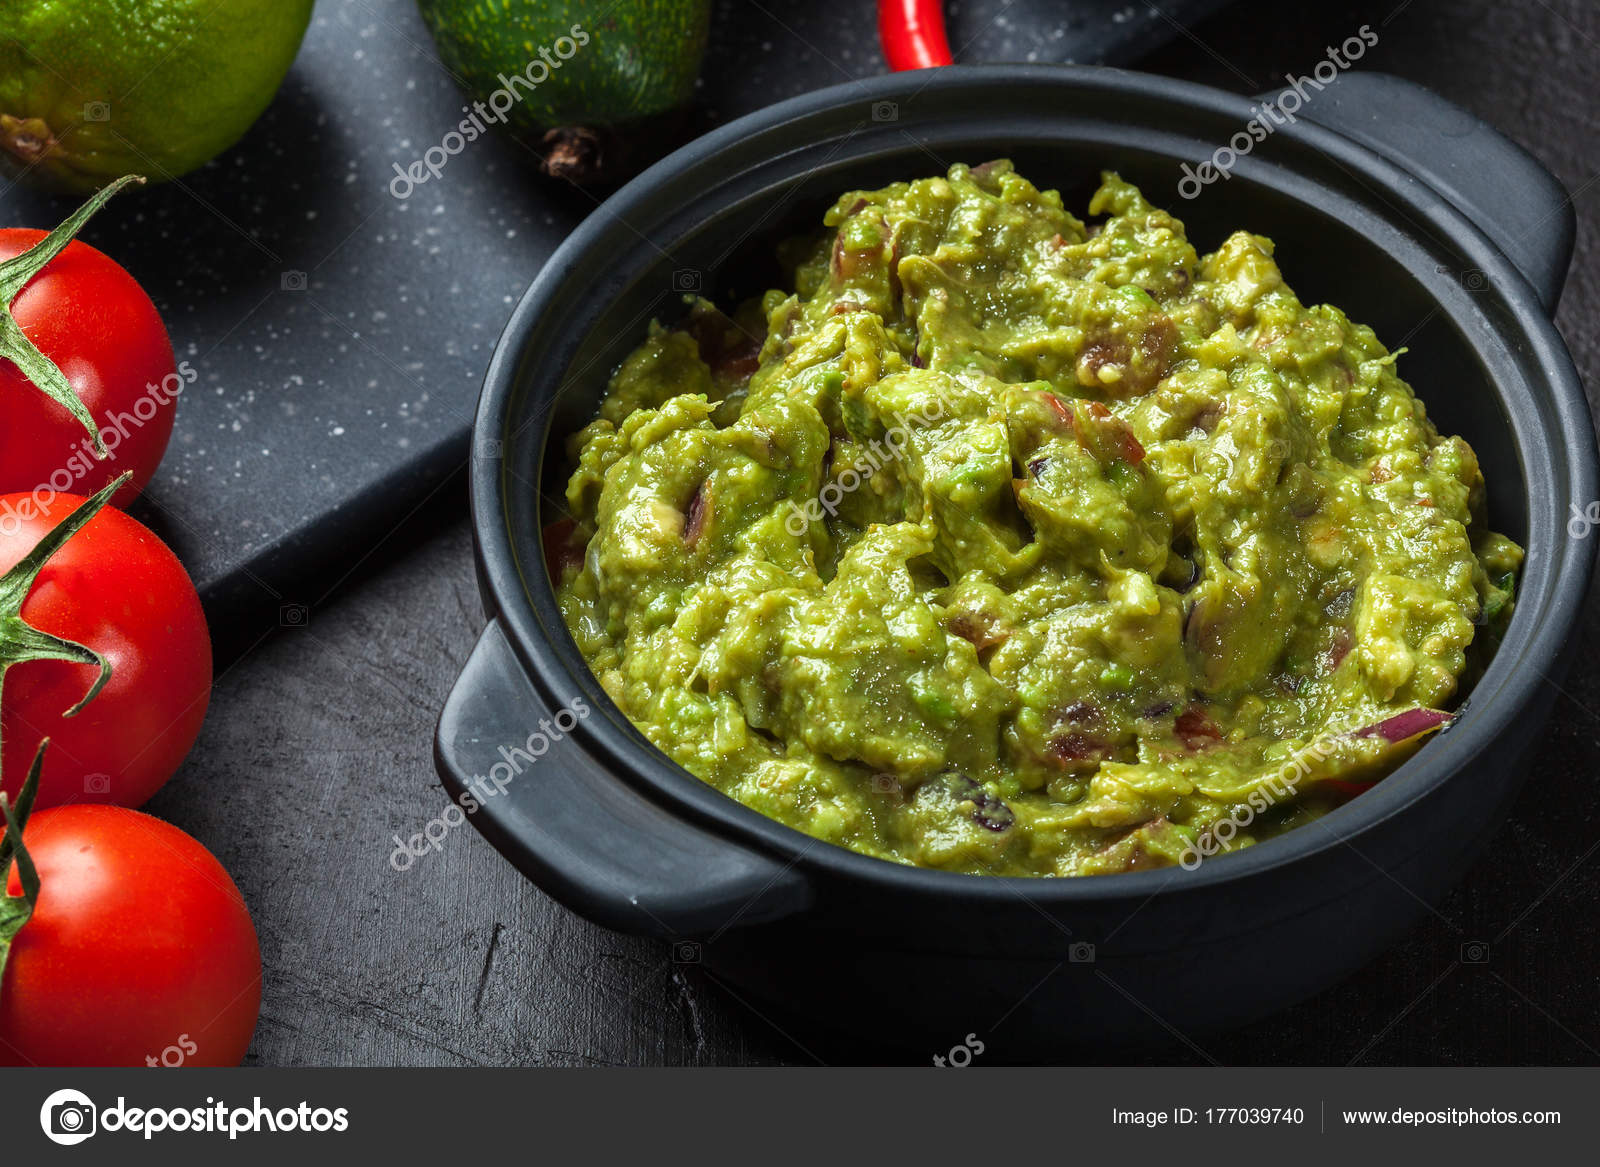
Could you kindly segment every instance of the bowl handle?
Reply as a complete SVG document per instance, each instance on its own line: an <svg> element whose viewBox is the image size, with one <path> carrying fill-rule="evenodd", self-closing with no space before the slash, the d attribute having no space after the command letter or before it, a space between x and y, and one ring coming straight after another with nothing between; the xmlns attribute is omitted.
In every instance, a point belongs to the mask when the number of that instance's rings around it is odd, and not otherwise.
<svg viewBox="0 0 1600 1167"><path fill-rule="evenodd" d="M1300 77L1301 116L1353 139L1417 177L1479 226L1529 280L1548 312L1555 313L1573 253L1576 219L1568 190L1533 155L1466 110L1415 83L1387 74L1349 71L1325 85ZM1264 98L1276 102L1297 89L1290 87Z"/></svg>
<svg viewBox="0 0 1600 1167"><path fill-rule="evenodd" d="M558 713L535 692L497 620L490 620L443 707L435 739L435 764L449 794L488 840L549 895L580 914L617 931L675 939L711 936L732 927L763 922L802 912L813 899L808 881L789 864L728 842L652 803L588 756L566 730L596 711L576 694Z"/></svg>

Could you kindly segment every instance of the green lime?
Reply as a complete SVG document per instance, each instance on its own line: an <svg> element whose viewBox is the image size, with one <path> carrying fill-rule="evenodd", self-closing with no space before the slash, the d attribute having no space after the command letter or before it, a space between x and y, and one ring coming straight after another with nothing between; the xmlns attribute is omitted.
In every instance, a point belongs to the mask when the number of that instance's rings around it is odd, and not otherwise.
<svg viewBox="0 0 1600 1167"><path fill-rule="evenodd" d="M270 103L296 54L310 18L314 0L7 0L0 4L0 159L8 168L44 185L78 192L95 189L121 174L138 173L159 182L194 170L238 140Z"/></svg>

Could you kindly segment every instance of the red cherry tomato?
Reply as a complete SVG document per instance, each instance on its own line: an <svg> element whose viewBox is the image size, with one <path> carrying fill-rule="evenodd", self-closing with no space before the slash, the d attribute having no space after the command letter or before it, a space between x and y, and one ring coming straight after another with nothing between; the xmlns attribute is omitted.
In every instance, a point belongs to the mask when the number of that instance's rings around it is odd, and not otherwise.
<svg viewBox="0 0 1600 1167"><path fill-rule="evenodd" d="M92 495L126 469L134 476L112 501L125 507L149 482L168 445L178 396L195 375L188 365L180 372L166 331L153 302L127 271L99 250L75 239L23 287L11 304L12 315L26 337L61 370L97 425L110 456L96 460L86 428L62 406L41 393L11 361L0 359L0 491L32 491L38 488ZM0 229L0 262L15 258L48 234L38 229Z"/></svg>
<svg viewBox="0 0 1600 1167"><path fill-rule="evenodd" d="M257 935L239 890L210 852L182 830L143 814L111 806L75 806L34 813L22 835L42 882L33 914L16 935L0 983L0 1065L79 1066L237 1066L247 1051L260 1008L261 968ZM13 896L23 890L14 864L7 884Z"/></svg>
<svg viewBox="0 0 1600 1167"><path fill-rule="evenodd" d="M24 621L40 630L100 652L113 670L105 688L75 716L64 715L86 696L99 674L95 666L59 660L31 660L10 667L0 690L0 788L15 800L42 736L51 738L37 801L38 808L85 802L135 807L143 804L176 771L197 738L207 707L212 676L210 640L198 597L183 567L169 549L142 524L106 506L46 561L20 610ZM45 534L85 500L62 494L41 507L33 495L0 495L0 574L17 564Z"/></svg>

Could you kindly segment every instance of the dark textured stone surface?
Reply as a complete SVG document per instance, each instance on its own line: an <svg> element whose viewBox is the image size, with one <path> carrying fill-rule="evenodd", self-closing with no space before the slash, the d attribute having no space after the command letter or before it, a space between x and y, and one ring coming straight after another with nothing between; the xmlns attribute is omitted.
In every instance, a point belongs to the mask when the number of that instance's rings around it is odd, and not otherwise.
<svg viewBox="0 0 1600 1167"><path fill-rule="evenodd" d="M440 482L458 461L481 375L500 328L526 279L575 221L576 208L505 194L525 185L515 147L484 140L452 159L440 178L397 200L388 190L394 161L407 166L459 120L460 99L436 60L413 4L396 0L335 0L318 4L301 56L272 107L238 147L181 181L120 196L83 233L138 277L162 311L179 357L192 363L200 377L186 392L172 446L138 512L170 542L188 565L213 617L233 640L250 628L277 626L280 605L314 603L322 574L305 568L358 553ZM74 202L12 187L0 192L0 219L44 226L62 218ZM379 481L394 486L383 494L361 493Z"/></svg>
<svg viewBox="0 0 1600 1167"><path fill-rule="evenodd" d="M258 645L219 679L209 724L191 763L149 809L196 833L236 875L260 925L266 966L265 1006L250 1061L267 1064L679 1064L841 1061L884 1056L869 1034L852 1046L779 1031L659 945L607 934L553 905L466 827L404 874L390 869L391 834L417 831L445 805L428 753L433 719L481 624L464 519L408 524L302 627ZM1441 1064L1600 1062L1600 1021L1593 1006L1594 969L1600 956L1591 906L1600 894L1600 823L1593 786L1600 704L1592 617L1527 788L1488 860L1395 950L1323 996L1241 1033L1151 1051L1150 1062ZM1587 381L1600 358L1595 257L1600 139L1592 102L1600 13L1586 0L1515 6L1481 0L1285 6L1277 0L1244 0L1142 64L1242 91L1267 90L1288 71L1307 72L1329 44L1370 22L1382 38L1363 64L1427 83L1530 147L1576 193L1580 248L1559 318ZM845 6L724 5L711 76L765 58L748 79L782 93L790 69L803 68L805 87L880 67L867 20L854 17L851 37L836 25ZM978 5L956 15L954 40L977 35L967 59L1026 56L1063 57L1041 16L1080 6L1016 4L999 25L969 32ZM1486 962L1463 961L1464 944L1485 943Z"/></svg>

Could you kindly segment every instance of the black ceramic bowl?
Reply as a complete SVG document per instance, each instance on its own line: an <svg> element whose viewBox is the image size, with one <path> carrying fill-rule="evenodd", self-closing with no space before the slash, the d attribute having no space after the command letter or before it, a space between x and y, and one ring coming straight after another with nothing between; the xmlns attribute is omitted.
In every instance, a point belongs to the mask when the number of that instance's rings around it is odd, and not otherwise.
<svg viewBox="0 0 1600 1167"><path fill-rule="evenodd" d="M1005 66L895 75L809 94L738 121L680 150L611 197L552 256L513 315L489 370L477 420L471 490L483 592L491 620L440 717L436 758L450 791L495 789L471 820L499 850L555 899L610 928L674 940L678 959L699 960L750 1002L932 1052L974 1032L995 1056L1046 1057L1071 1045L1240 1024L1332 984L1396 939L1481 853L1519 783L1521 756L1543 723L1588 583L1592 546L1566 529L1597 497L1595 448L1588 409L1570 358L1550 320L1569 258L1574 225L1565 192L1532 158L1456 107L1393 77L1351 75L1306 98L1297 123L1279 128L1190 201L1180 194L1181 165L1209 158L1257 116L1253 101L1169 79L1093 68ZM1489 483L1491 522L1528 548L1517 608L1504 643L1454 725L1378 786L1317 823L1191 871L1179 869L1057 881L983 878L902 867L816 842L722 796L658 754L606 698L564 628L548 581L539 532L560 492L565 437L590 419L613 367L641 339L651 315L674 317L687 290L727 300L768 286L774 242L815 223L837 194L999 156L1079 207L1103 167L1115 167L1180 216L1203 251L1240 227L1273 237L1288 280L1306 302L1334 302L1408 353L1402 367L1442 429L1470 439ZM539 723L577 700L590 712L566 734Z"/></svg>

